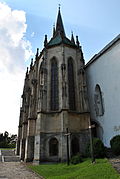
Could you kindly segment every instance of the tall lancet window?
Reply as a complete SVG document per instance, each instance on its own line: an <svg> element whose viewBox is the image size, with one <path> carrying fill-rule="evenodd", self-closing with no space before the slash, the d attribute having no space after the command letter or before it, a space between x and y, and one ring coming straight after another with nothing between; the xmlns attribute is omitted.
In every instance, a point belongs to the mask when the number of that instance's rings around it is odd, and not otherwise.
<svg viewBox="0 0 120 179"><path fill-rule="evenodd" d="M72 58L69 58L68 61L68 86L69 100L69 109L72 110L76 110L75 99L75 92L74 77L74 73L73 62Z"/></svg>
<svg viewBox="0 0 120 179"><path fill-rule="evenodd" d="M55 58L54 57L51 61L51 110L54 111L59 109L59 102L58 87L58 66L57 62Z"/></svg>

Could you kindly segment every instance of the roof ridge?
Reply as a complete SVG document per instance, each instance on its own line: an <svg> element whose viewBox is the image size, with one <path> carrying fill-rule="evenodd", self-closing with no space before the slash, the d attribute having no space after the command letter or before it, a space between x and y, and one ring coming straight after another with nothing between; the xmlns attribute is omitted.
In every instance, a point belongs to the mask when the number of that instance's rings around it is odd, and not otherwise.
<svg viewBox="0 0 120 179"><path fill-rule="evenodd" d="M120 40L120 34L119 34L111 41L101 50L91 58L85 66L86 67L87 67L92 63L100 56L106 51L114 44L119 40Z"/></svg>

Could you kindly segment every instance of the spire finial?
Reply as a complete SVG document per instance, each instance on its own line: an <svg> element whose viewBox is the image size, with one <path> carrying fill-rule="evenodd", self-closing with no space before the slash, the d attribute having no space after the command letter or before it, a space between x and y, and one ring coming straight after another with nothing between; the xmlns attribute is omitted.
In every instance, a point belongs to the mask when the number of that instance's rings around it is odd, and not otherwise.
<svg viewBox="0 0 120 179"><path fill-rule="evenodd" d="M59 6L59 10L60 12L61 5L60 3Z"/></svg>

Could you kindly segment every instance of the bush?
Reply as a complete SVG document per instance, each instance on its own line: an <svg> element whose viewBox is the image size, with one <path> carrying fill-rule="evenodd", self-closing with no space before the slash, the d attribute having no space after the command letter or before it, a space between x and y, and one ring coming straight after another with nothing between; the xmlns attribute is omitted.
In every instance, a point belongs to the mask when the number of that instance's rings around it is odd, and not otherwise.
<svg viewBox="0 0 120 179"><path fill-rule="evenodd" d="M116 155L120 155L120 135L117 135L113 137L110 141L111 148L113 153Z"/></svg>
<svg viewBox="0 0 120 179"><path fill-rule="evenodd" d="M104 158L105 156L105 148L103 142L98 138L93 138L93 153L95 158ZM87 157L91 157L90 143L89 143L86 148L86 155Z"/></svg>
<svg viewBox="0 0 120 179"><path fill-rule="evenodd" d="M0 142L0 148L8 148L8 144L4 141L2 142Z"/></svg>
<svg viewBox="0 0 120 179"><path fill-rule="evenodd" d="M76 154L78 155L73 156L70 161L73 165L74 163L74 165L82 162L82 159L80 154Z"/></svg>

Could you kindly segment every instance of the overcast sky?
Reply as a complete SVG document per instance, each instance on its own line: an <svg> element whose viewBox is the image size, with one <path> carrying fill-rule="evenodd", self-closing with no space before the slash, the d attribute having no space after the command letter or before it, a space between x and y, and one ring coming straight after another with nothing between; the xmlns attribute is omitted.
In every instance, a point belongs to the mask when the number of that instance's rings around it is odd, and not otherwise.
<svg viewBox="0 0 120 179"><path fill-rule="evenodd" d="M67 37L71 37L71 31L73 31L74 36L78 35L83 50L84 56L86 62L94 55L99 52L102 48L120 33L120 0L99 0L76 0L72 1L68 0L20 0L0 0L0 87L0 132L4 132L6 130L10 133L17 133L17 128L19 121L19 117L20 99L22 92L25 73L26 67L30 64L30 59L36 51L37 46L41 51L43 47L44 35L47 34L49 39L51 38L53 25L56 21L58 9L58 4L61 4L61 12L66 33Z"/></svg>

